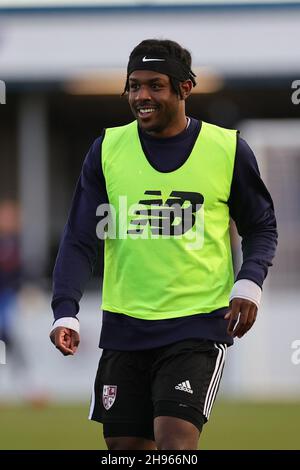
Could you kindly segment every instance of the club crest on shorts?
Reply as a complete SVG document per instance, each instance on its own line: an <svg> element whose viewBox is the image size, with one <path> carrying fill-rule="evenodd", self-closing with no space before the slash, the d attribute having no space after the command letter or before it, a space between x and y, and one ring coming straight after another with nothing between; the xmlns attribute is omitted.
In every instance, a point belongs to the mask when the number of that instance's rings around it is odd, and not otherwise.
<svg viewBox="0 0 300 470"><path fill-rule="evenodd" d="M108 410L111 408L115 401L117 392L117 386L113 385L104 385L103 388L103 394L102 399L103 405L106 410Z"/></svg>

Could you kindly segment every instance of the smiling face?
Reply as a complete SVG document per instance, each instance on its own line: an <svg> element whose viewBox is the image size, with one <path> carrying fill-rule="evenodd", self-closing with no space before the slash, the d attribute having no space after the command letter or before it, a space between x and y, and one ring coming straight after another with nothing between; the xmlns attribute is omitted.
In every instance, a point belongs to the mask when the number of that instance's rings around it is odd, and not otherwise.
<svg viewBox="0 0 300 470"><path fill-rule="evenodd" d="M129 93L128 98L131 109L138 122L142 130L156 137L169 137L180 133L186 127L185 106L185 98L188 96L191 89L191 83L187 81L180 84L183 100L176 94L172 87L168 76L157 72L145 70L136 70L129 75Z"/></svg>

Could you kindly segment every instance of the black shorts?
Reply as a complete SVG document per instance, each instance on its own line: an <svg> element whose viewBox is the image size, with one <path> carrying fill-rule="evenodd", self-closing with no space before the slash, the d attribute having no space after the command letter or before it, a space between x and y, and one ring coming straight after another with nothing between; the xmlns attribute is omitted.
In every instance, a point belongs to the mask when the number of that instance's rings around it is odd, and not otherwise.
<svg viewBox="0 0 300 470"><path fill-rule="evenodd" d="M120 351L104 350L99 362L91 403L89 419L103 423L104 437L136 436L154 440L153 421L156 416L170 416L180 418L192 423L201 431L203 424L208 420L219 386L223 370L227 348L226 344L222 344L207 340L186 340L152 350L136 351Z"/></svg>

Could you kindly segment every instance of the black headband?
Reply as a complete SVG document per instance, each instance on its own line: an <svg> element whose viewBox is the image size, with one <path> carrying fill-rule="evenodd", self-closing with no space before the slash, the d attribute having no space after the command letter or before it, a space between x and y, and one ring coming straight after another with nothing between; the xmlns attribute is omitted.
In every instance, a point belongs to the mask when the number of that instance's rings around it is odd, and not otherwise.
<svg viewBox="0 0 300 470"><path fill-rule="evenodd" d="M131 73L136 70L149 70L164 74L169 76L180 81L192 80L194 87L196 83L194 78L196 76L189 67L177 59L173 57L168 56L164 56L160 54L156 55L152 54L148 54L141 56L137 56L130 59L127 68L127 79Z"/></svg>

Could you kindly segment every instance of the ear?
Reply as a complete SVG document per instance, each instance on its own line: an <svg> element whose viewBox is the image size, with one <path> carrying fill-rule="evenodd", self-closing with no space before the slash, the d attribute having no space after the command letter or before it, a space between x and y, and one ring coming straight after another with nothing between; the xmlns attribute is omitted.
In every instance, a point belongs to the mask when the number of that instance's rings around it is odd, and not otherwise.
<svg viewBox="0 0 300 470"><path fill-rule="evenodd" d="M189 96L191 92L193 85L191 80L185 80L187 81L180 82L179 86L180 86L181 93L182 99L186 100Z"/></svg>

